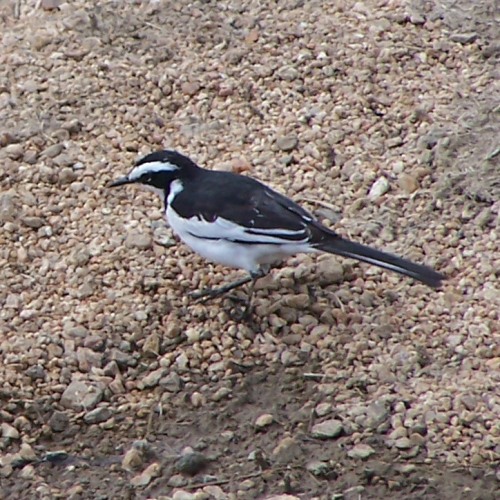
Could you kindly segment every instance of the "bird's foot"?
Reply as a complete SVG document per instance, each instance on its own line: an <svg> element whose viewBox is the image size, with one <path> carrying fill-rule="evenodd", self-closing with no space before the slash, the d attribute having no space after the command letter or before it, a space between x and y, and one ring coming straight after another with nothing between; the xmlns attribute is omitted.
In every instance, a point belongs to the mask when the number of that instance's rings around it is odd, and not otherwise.
<svg viewBox="0 0 500 500"><path fill-rule="evenodd" d="M245 321L249 320L252 316L253 311L253 307L250 301L244 301L243 307L236 307L231 309L228 314L232 320L239 323Z"/></svg>

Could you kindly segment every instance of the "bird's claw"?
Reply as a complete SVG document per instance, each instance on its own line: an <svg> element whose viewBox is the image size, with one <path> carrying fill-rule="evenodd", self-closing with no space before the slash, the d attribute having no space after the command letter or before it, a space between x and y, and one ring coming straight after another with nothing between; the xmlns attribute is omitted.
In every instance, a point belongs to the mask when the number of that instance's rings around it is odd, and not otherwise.
<svg viewBox="0 0 500 500"><path fill-rule="evenodd" d="M229 315L232 320L238 323L250 319L252 315L253 309L252 305L247 302L243 308L235 308L230 310Z"/></svg>

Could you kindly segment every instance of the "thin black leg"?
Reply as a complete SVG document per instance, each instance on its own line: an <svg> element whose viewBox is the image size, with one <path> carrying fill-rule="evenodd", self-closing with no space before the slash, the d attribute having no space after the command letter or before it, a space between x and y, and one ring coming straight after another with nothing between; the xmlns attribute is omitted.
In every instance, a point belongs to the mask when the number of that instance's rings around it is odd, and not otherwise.
<svg viewBox="0 0 500 500"><path fill-rule="evenodd" d="M250 284L248 288L247 297L241 310L237 312L233 312L231 315L232 319L236 321L240 321L248 319L250 317L252 310L252 302L255 286L258 279L262 277L266 274L266 270L261 270L256 273L251 273L251 280Z"/></svg>
<svg viewBox="0 0 500 500"><path fill-rule="evenodd" d="M252 309L252 302L255 286L257 280L265 274L261 272L260 274L256 274L252 275L252 280L248 288L247 298L243 309L240 314L240 319L242 320L247 318L250 316Z"/></svg>
<svg viewBox="0 0 500 500"><path fill-rule="evenodd" d="M200 299L207 300L218 297L225 294L230 291L240 287L250 282L254 279L251 275L245 277L221 287L217 288L208 288L201 290L192 292L188 295L194 299Z"/></svg>
<svg viewBox="0 0 500 500"><path fill-rule="evenodd" d="M249 275L245 277L221 287L217 288L209 288L189 293L190 297L197 300L199 299L203 302L210 299L218 297L227 293L228 292L248 283L251 283L249 287L247 298L245 302L244 313L246 315L250 308L256 281L267 273L264 269L257 272L253 272Z"/></svg>

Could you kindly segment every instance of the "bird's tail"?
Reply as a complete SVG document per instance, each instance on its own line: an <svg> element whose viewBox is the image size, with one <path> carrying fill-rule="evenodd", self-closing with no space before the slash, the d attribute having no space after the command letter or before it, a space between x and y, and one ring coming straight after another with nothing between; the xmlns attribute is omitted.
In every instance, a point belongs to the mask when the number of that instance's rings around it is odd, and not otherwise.
<svg viewBox="0 0 500 500"><path fill-rule="evenodd" d="M378 266L385 269L391 270L418 280L431 287L436 288L440 286L445 276L429 267L415 263L392 254L380 251L375 249L343 238L334 233L323 234L321 240L313 246L322 251L355 259Z"/></svg>

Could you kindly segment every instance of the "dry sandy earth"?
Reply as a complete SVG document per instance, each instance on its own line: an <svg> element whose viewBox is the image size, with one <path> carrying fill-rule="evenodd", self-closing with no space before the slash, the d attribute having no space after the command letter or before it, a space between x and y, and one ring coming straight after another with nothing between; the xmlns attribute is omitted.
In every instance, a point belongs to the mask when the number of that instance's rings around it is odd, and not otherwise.
<svg viewBox="0 0 500 500"><path fill-rule="evenodd" d="M241 1L71 2L0 1L0 267L0 498L168 499L284 498L358 499L381 498L498 499L500 476L499 198L500 120L498 13L494 0ZM252 320L241 324L230 319L236 304L229 299L194 305L186 296L190 290L236 278L240 273L205 263L176 241L163 225L158 199L130 188L111 192L105 184L128 171L137 156L161 147L175 147L209 168L231 169L255 175L292 196L348 236L431 264L450 277L440 292L388 273L331 256L293 258L260 282Z"/></svg>

